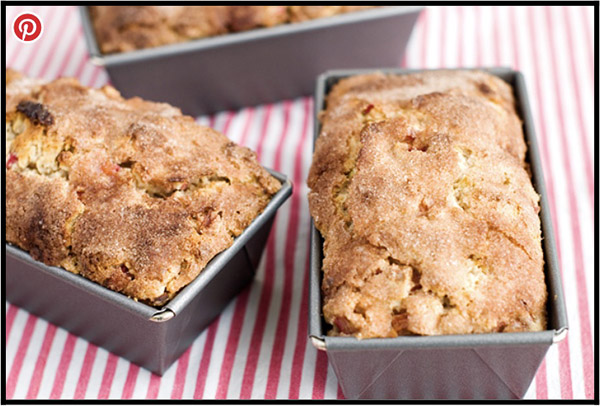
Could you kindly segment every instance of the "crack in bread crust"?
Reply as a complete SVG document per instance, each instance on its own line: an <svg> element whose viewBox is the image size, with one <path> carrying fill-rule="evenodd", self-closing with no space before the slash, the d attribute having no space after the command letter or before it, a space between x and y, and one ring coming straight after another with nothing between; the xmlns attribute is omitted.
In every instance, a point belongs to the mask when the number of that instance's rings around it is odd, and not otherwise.
<svg viewBox="0 0 600 406"><path fill-rule="evenodd" d="M510 86L489 74L473 71L438 71L411 75L360 75L338 81L327 97L327 108L320 116L322 125L308 179L310 209L316 226L324 237L323 280L323 313L332 335L353 335L360 338L387 337L410 334L428 335L543 330L546 323L545 305L547 294L544 280L538 196L532 186L525 159L526 147Z"/></svg>
<svg viewBox="0 0 600 406"><path fill-rule="evenodd" d="M50 265L59 266L141 301L157 306L163 305L183 287L193 280L216 254L228 248L234 240L267 205L271 198L281 187L280 183L259 165L253 152L231 142L224 136L211 129L199 125L169 105L149 102L136 98L124 100L114 88L91 89L81 86L75 79L60 79L47 83L29 79L8 70L6 94L6 165L7 241L27 251L36 259Z"/></svg>

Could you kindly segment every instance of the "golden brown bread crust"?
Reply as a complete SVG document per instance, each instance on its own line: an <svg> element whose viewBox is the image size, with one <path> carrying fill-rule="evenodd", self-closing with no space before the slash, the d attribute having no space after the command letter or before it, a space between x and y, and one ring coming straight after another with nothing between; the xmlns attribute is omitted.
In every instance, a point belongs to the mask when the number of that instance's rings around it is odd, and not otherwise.
<svg viewBox="0 0 600 406"><path fill-rule="evenodd" d="M28 79L9 71L7 75L6 100L6 206L6 240L27 251L36 259L50 265L60 266L129 296L156 305L162 305L198 275L210 259L230 246L234 240L264 208L280 187L280 183L258 164L254 153L229 141L226 137L209 128L201 126L169 105L147 102L137 98L124 100L114 88L88 89L73 79L59 79L49 83Z"/></svg>
<svg viewBox="0 0 600 406"><path fill-rule="evenodd" d="M371 6L280 6L90 6L89 10L97 41L102 53L122 52L146 48L228 33L266 27L324 17L374 7Z"/></svg>
<svg viewBox="0 0 600 406"><path fill-rule="evenodd" d="M512 88L498 78L482 72L438 71L399 76L379 74L354 76L340 81L327 96L327 107L321 118L322 128L317 142L308 181L310 210L316 225L324 237L323 283L325 321L332 325L331 335L352 335L362 338L413 334L428 335L543 330L545 326L546 287L544 279L538 197L532 186L525 159L526 147L520 121L515 111Z"/></svg>

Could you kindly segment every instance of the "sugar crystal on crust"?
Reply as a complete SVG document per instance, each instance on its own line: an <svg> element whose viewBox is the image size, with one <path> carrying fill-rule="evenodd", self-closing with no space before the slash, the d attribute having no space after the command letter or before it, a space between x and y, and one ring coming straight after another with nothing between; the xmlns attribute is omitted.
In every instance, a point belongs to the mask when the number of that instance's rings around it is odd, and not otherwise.
<svg viewBox="0 0 600 406"><path fill-rule="evenodd" d="M310 211L324 239L323 280L323 313L332 335L353 335L359 338L543 330L546 324L546 291L539 216L539 197L533 188L525 159L526 146L511 87L497 77L479 71L439 71L405 75L368 74L339 80L327 97L308 181Z"/></svg>
<svg viewBox="0 0 600 406"><path fill-rule="evenodd" d="M230 141L224 135L198 124L175 108L166 104L148 102L137 98L123 99L114 88L91 89L83 86L74 79L58 79L48 83L29 79L9 70L7 74L6 99L6 239L48 265L59 266L134 298L157 306L163 304L194 279L217 253L227 249L268 203L282 185L259 165L253 152Z"/></svg>

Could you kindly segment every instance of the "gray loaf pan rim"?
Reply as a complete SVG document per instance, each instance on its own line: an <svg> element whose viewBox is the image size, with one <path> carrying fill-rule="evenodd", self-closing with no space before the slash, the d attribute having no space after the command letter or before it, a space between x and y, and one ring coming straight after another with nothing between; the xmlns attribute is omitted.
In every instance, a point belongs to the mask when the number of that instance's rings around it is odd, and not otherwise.
<svg viewBox="0 0 600 406"><path fill-rule="evenodd" d="M292 183L286 176L273 170L267 169L269 173L281 182L281 188L271 199L265 208L244 230L240 235L235 238L231 246L213 257L196 278L177 293L175 297L159 308L142 303L124 294L107 288L89 279L57 266L50 266L35 260L26 251L6 241L5 248L5 253L19 259L19 260L69 284L80 288L99 298L118 305L123 310L136 315L144 319L155 322L165 322L177 316L196 296L223 268L246 244L261 227L274 216L279 208L292 193Z"/></svg>
<svg viewBox="0 0 600 406"><path fill-rule="evenodd" d="M326 329L322 314L321 281L322 248L323 240L311 219L311 240L309 298L309 337L314 347L319 350L348 351L407 349L507 346L522 346L534 344L550 344L559 342L567 336L568 322L552 223L540 157L523 75L518 71L502 67L490 68L434 69L380 69L334 70L328 71L319 76L316 84L314 110L314 142L318 138L320 131L319 113L325 108L325 99L330 88L342 78L362 74L381 72L387 74L405 74L439 70L482 70L499 77L513 85L518 113L523 122L523 128L528 148L527 159L531 168L533 185L540 198L540 214L543 242L545 280L548 291L548 329L540 332L494 333L457 335L419 336L404 336L393 338L381 338L359 339L352 337L331 337L326 335Z"/></svg>
<svg viewBox="0 0 600 406"><path fill-rule="evenodd" d="M152 59L219 47L232 44L247 42L270 37L283 36L337 26L378 19L382 17L407 14L413 12L422 10L424 6L414 5L408 6L391 6L362 10L299 22L276 25L276 26L260 28L189 40L183 42L161 45L156 47L146 48L123 52L105 54L100 51L87 6L79 6L79 9L87 46L90 53L90 58L93 63L99 66L117 65L134 61Z"/></svg>

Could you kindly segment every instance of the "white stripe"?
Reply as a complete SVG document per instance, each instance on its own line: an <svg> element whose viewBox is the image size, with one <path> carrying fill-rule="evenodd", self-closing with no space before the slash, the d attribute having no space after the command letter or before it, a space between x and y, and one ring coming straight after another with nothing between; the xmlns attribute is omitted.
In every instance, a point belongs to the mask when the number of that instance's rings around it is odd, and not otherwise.
<svg viewBox="0 0 600 406"><path fill-rule="evenodd" d="M25 354L13 397L13 399L24 399L27 393L33 372L42 344L47 324L44 320L38 319L35 322L33 333Z"/></svg>
<svg viewBox="0 0 600 406"><path fill-rule="evenodd" d="M315 374L315 367L316 363L317 351L311 344L308 339L305 346L305 356L303 364L301 384L300 385L300 390L298 395L299 399L311 399L313 390Z"/></svg>
<svg viewBox="0 0 600 406"><path fill-rule="evenodd" d="M176 372L178 367L179 361L174 362L162 376L160 380L160 384L157 396L157 399L169 399L171 396L173 385L175 380Z"/></svg>
<svg viewBox="0 0 600 406"><path fill-rule="evenodd" d="M194 342L191 348L190 357L187 374L186 375L184 390L182 393L182 399L192 399L194 395L201 359L203 354L203 350L206 342L207 328Z"/></svg>
<svg viewBox="0 0 600 406"><path fill-rule="evenodd" d="M6 364L7 380L12 369L12 365L17 352L20 341L23 334L26 322L28 317L28 313L19 308L15 316L10 334L7 338L6 342L7 347L6 352Z"/></svg>
<svg viewBox="0 0 600 406"><path fill-rule="evenodd" d="M86 52L85 45L82 40L77 40L72 52L68 57L69 62L65 65L64 72L57 72L57 76L59 75L65 77L73 77L78 66L84 57Z"/></svg>
<svg viewBox="0 0 600 406"><path fill-rule="evenodd" d="M44 15L39 17L43 18L44 30L42 37L37 41L41 43L37 55L32 59L32 64L28 69L28 74L33 77L39 77L41 71L44 66L49 55L64 47L63 43L69 38L65 35L65 27L70 26L68 16L71 14L70 7L54 7L52 19L49 15L51 10L48 6L44 8Z"/></svg>
<svg viewBox="0 0 600 406"><path fill-rule="evenodd" d="M203 398L208 399L214 399L216 395L220 373L222 362L224 356L227 340L229 334L233 313L234 302L231 302L225 311L221 314L219 324L216 333L209 367L207 375Z"/></svg>
<svg viewBox="0 0 600 406"><path fill-rule="evenodd" d="M561 399L561 389L559 375L559 367L560 363L559 361L558 346L554 345L550 347L546 356L547 372L547 377L548 399Z"/></svg>
<svg viewBox="0 0 600 406"><path fill-rule="evenodd" d="M329 361L327 367L327 377L324 396L324 399L337 399L338 381Z"/></svg>
<svg viewBox="0 0 600 406"><path fill-rule="evenodd" d="M496 34L499 47L497 52L499 57L498 62L498 66L512 66L512 45L510 39L512 34L511 32L511 25L509 13L509 8L505 6L494 6L493 9L497 26L497 32Z"/></svg>
<svg viewBox="0 0 600 406"><path fill-rule="evenodd" d="M428 17L426 43L427 59L426 66L429 68L439 67L440 61L439 39L441 36L440 28L441 14L439 7L432 7L428 9Z"/></svg>
<svg viewBox="0 0 600 406"><path fill-rule="evenodd" d="M97 399L105 367L107 362L108 356L108 351L100 347L98 347L95 358L92 365L91 372L87 387L84 399Z"/></svg>
<svg viewBox="0 0 600 406"><path fill-rule="evenodd" d="M138 370L138 374L135 387L131 397L133 399L145 399L147 395L151 374L148 370L141 368Z"/></svg>
<svg viewBox="0 0 600 406"><path fill-rule="evenodd" d="M51 80L57 77L59 73L58 70L65 59L69 59L73 56L68 54L68 45L72 40L73 36L78 35L78 29L79 25L78 21L67 21L59 46L57 46L52 50L53 54L49 61L49 64L43 77L44 79ZM76 12L71 15L76 17Z"/></svg>
<svg viewBox="0 0 600 406"><path fill-rule="evenodd" d="M593 82L594 68L587 62L593 59L593 50L590 54L586 46L586 34L584 30L585 26L580 21L581 12L578 7L567 7L573 39L576 74L579 81L584 123L587 128L588 145L590 150L585 152L589 154L593 163L594 146L595 140L593 128L594 116L594 92L595 86ZM593 7L584 7L588 14L593 14Z"/></svg>
<svg viewBox="0 0 600 406"><path fill-rule="evenodd" d="M495 56L494 54L495 48L493 32L494 28L494 17L492 8L490 7L477 6L479 19L479 26L481 31L478 35L480 46L479 52L481 53L482 66L486 67L489 66L493 66L495 60Z"/></svg>
<svg viewBox="0 0 600 406"><path fill-rule="evenodd" d="M445 47L445 59L443 62L445 67L453 68L458 66L458 48L460 45L460 32L461 28L459 25L457 18L458 14L458 10L456 6L452 7L446 7L446 28L444 36L446 42L440 45Z"/></svg>
<svg viewBox="0 0 600 406"><path fill-rule="evenodd" d="M117 363L112 381L112 384L109 393L109 399L119 399L122 397L123 389L127 376L130 364L127 360L119 357Z"/></svg>
<svg viewBox="0 0 600 406"><path fill-rule="evenodd" d="M475 30L475 15L473 7L463 7L463 17L462 38L463 63L463 67L475 67L477 63L477 54L475 38L478 34Z"/></svg>
<svg viewBox="0 0 600 406"><path fill-rule="evenodd" d="M75 343L72 357L65 379L63 390L61 394L61 399L73 399L75 394L76 389L88 344L85 340L78 338Z"/></svg>
<svg viewBox="0 0 600 406"><path fill-rule="evenodd" d="M534 378L531 384L523 397L523 399L528 399L526 400L532 399L536 399L536 378Z"/></svg>
<svg viewBox="0 0 600 406"><path fill-rule="evenodd" d="M39 391L37 397L39 399L49 399L58 367L59 366L63 348L68 334L65 329L57 328L53 341L48 354L44 371L40 384Z"/></svg>

